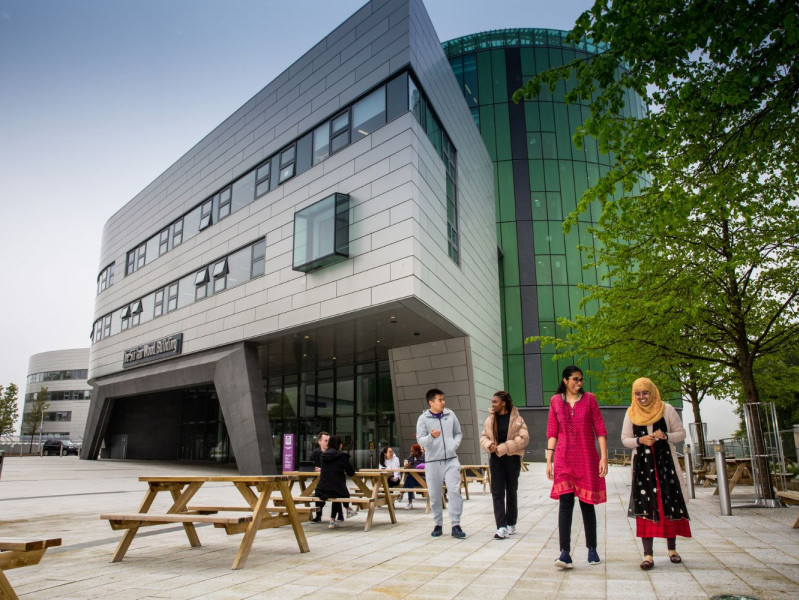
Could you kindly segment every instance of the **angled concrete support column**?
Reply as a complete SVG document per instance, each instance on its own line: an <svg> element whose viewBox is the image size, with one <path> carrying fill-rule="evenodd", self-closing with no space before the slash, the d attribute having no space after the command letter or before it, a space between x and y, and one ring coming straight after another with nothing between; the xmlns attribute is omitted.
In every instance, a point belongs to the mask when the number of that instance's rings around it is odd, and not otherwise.
<svg viewBox="0 0 799 600"><path fill-rule="evenodd" d="M80 455L81 459L95 460L99 457L100 450L105 432L113 407L114 399L106 397L102 389L95 388L94 397L91 402Z"/></svg>
<svg viewBox="0 0 799 600"><path fill-rule="evenodd" d="M214 384L240 474L247 475L276 474L276 469L272 444L271 430L267 413L262 375L256 347L240 344L216 363Z"/></svg>

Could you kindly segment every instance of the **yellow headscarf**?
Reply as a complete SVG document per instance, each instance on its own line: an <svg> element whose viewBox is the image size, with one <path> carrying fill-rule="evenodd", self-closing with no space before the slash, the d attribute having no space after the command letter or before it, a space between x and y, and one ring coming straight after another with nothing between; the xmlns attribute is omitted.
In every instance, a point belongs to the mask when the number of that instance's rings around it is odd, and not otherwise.
<svg viewBox="0 0 799 600"><path fill-rule="evenodd" d="M631 405L627 412L628 415L633 424L640 426L644 426L653 424L661 418L664 412L665 404L662 400L658 389L650 379L646 378L639 378L633 383L632 390L632 398ZM649 402L645 407L641 405L635 395L635 391L649 391L650 398Z"/></svg>

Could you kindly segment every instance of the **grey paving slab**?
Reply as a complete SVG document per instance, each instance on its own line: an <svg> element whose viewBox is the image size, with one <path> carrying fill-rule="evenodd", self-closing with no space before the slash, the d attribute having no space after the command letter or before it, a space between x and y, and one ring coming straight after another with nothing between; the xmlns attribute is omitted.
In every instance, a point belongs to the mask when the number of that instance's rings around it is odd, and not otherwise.
<svg viewBox="0 0 799 600"><path fill-rule="evenodd" d="M626 510L629 493L627 468L612 467L608 477L608 503L597 510L601 565L586 564L581 517L576 510L572 534L575 569L561 572L552 565L558 553L557 503L549 498L550 484L537 464L520 478L520 518L517 534L508 540L495 540L491 498L474 485L461 522L468 536L464 541L451 538L445 516L444 537L431 538L432 517L424 514L421 502L416 510L397 510L398 523L391 526L386 509L377 511L371 532L364 532L362 514L331 531L325 524L304 524L311 552L300 554L289 527L259 532L244 570L229 569L241 539L209 526L196 528L203 547L191 548L180 525L142 529L121 564L108 562L121 534L99 519L100 513L135 510L145 491L138 476L189 474L235 474L225 467L150 462L80 461L75 457L6 458L0 485L0 536L61 536L63 546L50 549L39 565L6 572L21 599L210 599L214 600L318 598L411 599L620 598L706 598L718 594L742 594L765 600L799 598L799 531L791 528L799 508L763 509L733 509L733 517L720 517L718 499L711 488L698 488L697 499L689 502L694 538L677 540L683 564L669 563L663 539L655 542L655 568L648 572L639 570L641 546ZM202 489L203 501L226 503L241 502L236 491L226 484L209 484Z"/></svg>

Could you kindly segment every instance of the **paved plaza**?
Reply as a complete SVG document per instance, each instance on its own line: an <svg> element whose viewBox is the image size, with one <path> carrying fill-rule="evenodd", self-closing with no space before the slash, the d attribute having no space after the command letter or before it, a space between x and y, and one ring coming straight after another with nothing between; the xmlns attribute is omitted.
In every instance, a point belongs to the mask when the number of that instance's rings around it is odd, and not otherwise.
<svg viewBox="0 0 799 600"><path fill-rule="evenodd" d="M5 572L21 599L64 599L111 598L118 600L151 598L210 599L276 598L472 599L551 598L705 598L723 594L737 594L762 599L799 598L799 529L791 529L799 508L734 510L731 517L720 516L718 499L709 488L697 488L697 499L689 502L694 539L677 541L683 564L671 564L667 559L664 540L656 540L654 570L640 571L640 546L634 534L634 522L627 518L629 468L612 465L608 478L608 503L598 507L600 565L587 565L580 511L575 509L573 540L575 569L562 572L552 565L558 554L557 502L550 499L543 464L534 464L520 479L520 517L517 534L508 540L495 540L490 494L482 495L480 486L472 483L470 500L464 503L463 527L469 536L464 541L451 538L446 517L443 538L431 539L432 517L425 514L423 501L413 511L397 510L398 524L391 526L386 508L378 509L371 532L363 532L363 514L332 531L324 524L304 524L311 551L301 555L290 527L259 531L245 569L229 569L242 537L208 526L197 526L202 548L191 548L181 527L166 525L142 529L121 564L108 562L122 532L114 532L98 515L107 512L134 512L145 491L139 475L236 474L232 470L203 466L121 461L81 461L74 457L6 457L0 484L0 537L62 537L63 545L48 551L39 565ZM230 486L208 484L202 491L205 499L225 503ZM735 489L732 502L744 500L752 488L744 486Z"/></svg>

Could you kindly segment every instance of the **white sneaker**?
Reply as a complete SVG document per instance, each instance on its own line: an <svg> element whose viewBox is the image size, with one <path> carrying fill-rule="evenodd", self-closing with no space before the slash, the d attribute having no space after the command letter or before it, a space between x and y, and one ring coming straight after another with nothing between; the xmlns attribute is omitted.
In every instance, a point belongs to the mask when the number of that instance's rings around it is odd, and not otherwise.
<svg viewBox="0 0 799 600"><path fill-rule="evenodd" d="M339 527L339 525L337 521L331 519L331 520L328 527L330 529L334 529Z"/></svg>
<svg viewBox="0 0 799 600"><path fill-rule="evenodd" d="M413 504L412 502L408 502L405 507L406 510L410 510L413 509Z"/></svg>
<svg viewBox="0 0 799 600"><path fill-rule="evenodd" d="M512 535L514 535L516 532L516 526L514 525L508 525L507 528L507 532L509 536Z"/></svg>
<svg viewBox="0 0 799 600"><path fill-rule="evenodd" d="M352 518L357 515L357 511L354 508L350 507L348 508L347 509L347 519Z"/></svg>
<svg viewBox="0 0 799 600"><path fill-rule="evenodd" d="M495 539L505 539L509 537L509 533L507 527L502 527L498 528L494 536Z"/></svg>

